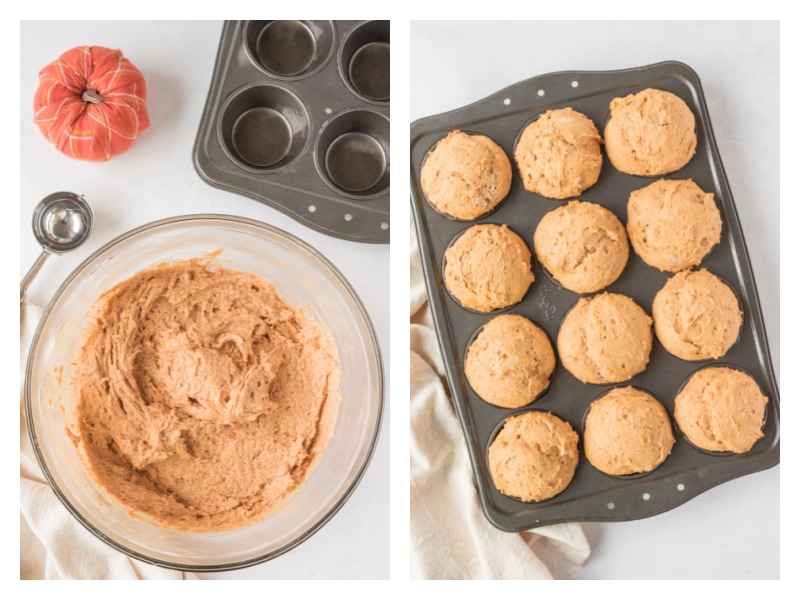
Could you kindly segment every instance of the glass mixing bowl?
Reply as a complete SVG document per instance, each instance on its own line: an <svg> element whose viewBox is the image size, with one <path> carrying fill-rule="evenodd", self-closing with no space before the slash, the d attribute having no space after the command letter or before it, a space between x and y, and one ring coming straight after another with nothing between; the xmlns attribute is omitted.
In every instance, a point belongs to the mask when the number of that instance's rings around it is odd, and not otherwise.
<svg viewBox="0 0 800 600"><path fill-rule="evenodd" d="M256 221L224 215L192 215L158 221L130 231L101 248L80 265L60 287L43 314L31 346L25 379L25 412L32 445L47 480L68 510L92 533L115 548L139 560L170 568L192 571L217 571L245 567L274 558L301 543L326 523L351 495L368 465L376 443L383 411L383 373L379 348L369 317L353 289L336 268L316 250L289 234ZM332 438L320 461L302 486L277 513L256 524L226 532L196 533L176 531L129 516L129 510L99 487L84 466L66 430L77 399L74 377L76 357L92 306L102 293L138 272L157 263L199 257L221 249L217 263L231 269L252 272L273 282L284 300L304 310L330 331L339 351L341 367L341 403Z"/></svg>

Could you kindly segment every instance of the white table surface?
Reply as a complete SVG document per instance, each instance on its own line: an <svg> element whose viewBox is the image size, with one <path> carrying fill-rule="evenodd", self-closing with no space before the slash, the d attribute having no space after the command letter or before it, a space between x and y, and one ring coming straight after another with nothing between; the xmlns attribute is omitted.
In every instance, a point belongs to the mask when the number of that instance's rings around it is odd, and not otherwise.
<svg viewBox="0 0 800 600"><path fill-rule="evenodd" d="M279 578L380 579L389 577L389 420L388 416L389 356L389 245L344 241L318 233L274 209L251 199L211 187L194 171L192 150L209 88L222 27L220 21L104 22L21 22L20 37L20 278L40 253L31 230L31 215L36 203L49 193L65 190L83 194L96 213L96 226L88 243L70 254L49 258L28 291L28 300L43 307L66 276L88 255L113 238L137 226L162 218L192 213L226 213L260 220L300 237L326 256L348 279L364 303L378 337L385 367L386 401L382 431L370 465L355 492L333 519L303 544L272 561L246 569L206 576L210 578ZM78 45L96 45L119 49L145 74L151 125L128 152L105 163L90 163L68 159L49 144L33 122L32 106L39 70L67 50Z"/></svg>
<svg viewBox="0 0 800 600"><path fill-rule="evenodd" d="M528 77L564 70L604 70L625 69L673 59L690 65L700 76L718 146L741 221L760 296L776 378L780 385L779 212L779 22L459 22L410 22L411 120L463 107ZM780 577L780 466L723 484L662 515L633 522L584 524L593 553L584 566L553 573L557 577L575 579L775 579Z"/></svg>

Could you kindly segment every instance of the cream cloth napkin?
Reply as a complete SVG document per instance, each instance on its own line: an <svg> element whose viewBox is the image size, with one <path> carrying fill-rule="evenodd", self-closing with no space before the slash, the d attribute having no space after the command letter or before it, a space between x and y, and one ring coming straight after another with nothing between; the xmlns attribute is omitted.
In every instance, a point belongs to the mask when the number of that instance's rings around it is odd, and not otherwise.
<svg viewBox="0 0 800 600"><path fill-rule="evenodd" d="M466 446L457 416L450 399L439 347L428 304L416 239L412 229L410 277L411 281L410 308L411 476L411 577L417 579L551 579L565 559L574 565L582 565L591 553L581 526L575 523L547 526L519 534L504 532L493 527L483 515L475 488Z"/></svg>
<svg viewBox="0 0 800 600"><path fill-rule="evenodd" d="M197 579L196 575L158 567L130 558L101 541L84 528L65 508L46 482L33 451L28 434L21 394L20 411L20 579ZM20 383L23 379L28 350L42 311L34 304L20 303Z"/></svg>

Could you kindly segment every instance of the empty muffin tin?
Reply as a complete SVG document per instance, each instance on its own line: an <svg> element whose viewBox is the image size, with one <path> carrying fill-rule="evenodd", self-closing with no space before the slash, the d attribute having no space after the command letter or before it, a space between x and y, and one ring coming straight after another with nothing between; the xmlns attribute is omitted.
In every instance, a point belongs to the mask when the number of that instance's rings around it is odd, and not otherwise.
<svg viewBox="0 0 800 600"><path fill-rule="evenodd" d="M390 34L388 21L226 21L223 28L214 72L193 153L196 170L209 184L271 205L314 229L339 238L364 242L389 243L389 180L390 166L389 123L389 72Z"/></svg>
<svg viewBox="0 0 800 600"><path fill-rule="evenodd" d="M430 304L454 404L466 438L479 497L486 517L497 529L519 531L549 524L574 521L617 521L637 519L664 512L727 480L771 467L779 462L779 399L755 282L733 199L714 139L700 81L692 69L678 62L666 62L640 68L601 72L572 71L547 74L516 83L484 99L457 110L415 121L411 126L411 201ZM738 343L721 359L688 363L669 354L654 336L650 362L644 372L625 382L613 385L583 384L557 363L549 389L532 404L513 411L492 406L478 398L464 377L463 364L468 345L476 330L498 313L482 314L463 309L448 293L442 279L444 252L454 238L473 223L506 223L532 247L533 232L543 215L566 202L546 199L525 190L516 168L510 194L495 211L475 221L460 221L443 216L428 203L420 185L420 171L429 150L452 129L484 134L496 141L512 159L517 137L525 125L545 110L570 107L592 118L602 135L612 99L652 87L668 90L684 99L697 117L697 153L685 167L664 177L694 180L704 191L713 192L723 219L722 240L700 265L725 280L740 298L744 321ZM528 410L548 410L568 421L581 436L582 423L590 403L613 387L632 385L648 391L664 404L671 418L676 394L693 372L714 364L728 365L751 373L769 399L763 438L745 455L700 452L674 427L676 443L668 459L651 473L622 477L607 476L593 467L582 454L573 482L559 495L547 501L527 503L501 494L492 483L487 460L487 448L506 417ZM559 286L533 257L535 280L522 302L502 311L524 315L545 329L554 346L562 318L581 296ZM579 198L609 207L625 224L629 194L659 178L626 175L616 170L605 157L599 181ZM650 315L653 297L671 275L648 266L633 251L620 278L604 290L629 295Z"/></svg>

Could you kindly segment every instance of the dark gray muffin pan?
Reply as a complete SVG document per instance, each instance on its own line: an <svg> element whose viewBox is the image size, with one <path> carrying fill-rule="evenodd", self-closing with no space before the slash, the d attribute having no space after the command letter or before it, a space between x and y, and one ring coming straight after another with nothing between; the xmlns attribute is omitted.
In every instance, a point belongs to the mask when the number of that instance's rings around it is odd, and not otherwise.
<svg viewBox="0 0 800 600"><path fill-rule="evenodd" d="M466 439L478 493L486 518L500 530L519 531L559 522L635 520L664 512L727 480L772 467L779 462L779 394L772 367L758 295L735 206L714 139L699 78L688 66L673 61L644 67L606 72L559 72L524 80L464 108L415 121L411 126L411 201L427 289L453 400ZM483 314L463 309L447 292L442 279L444 252L453 239L473 223L505 223L531 246L534 229L544 214L566 202L546 199L524 190L516 166L510 195L494 212L475 221L459 221L440 214L428 203L420 186L420 171L429 150L452 129L483 134L498 142L512 161L516 138L527 123L546 110L570 107L592 118L602 135L612 99L650 87L668 90L686 100L697 120L698 152L685 167L664 177L694 180L704 191L713 192L723 218L722 240L700 265L725 280L738 296L745 316L740 339L724 357L715 361L687 362L670 355L655 338L647 370L618 386L634 385L652 393L672 415L676 393L696 370L718 363L741 369L753 376L769 399L763 436L747 454L712 453L696 449L674 425L676 444L667 460L651 473L615 478L596 470L582 454L573 482L560 494L549 500L528 503L502 494L493 486L487 463L487 448L506 417L528 410L545 410L567 420L582 437L582 421L591 402L615 386L584 384L566 371L558 360L549 390L524 409L510 410L491 406L477 397L464 376L463 366L466 349L475 332L497 313ZM522 302L503 311L524 315L545 329L554 346L562 318L581 296L559 286L533 257L535 280ZM630 176L615 170L605 155L600 180L579 199L600 203L626 223L629 192L653 183L657 178ZM651 315L653 297L671 275L646 265L633 251L621 277L605 290L629 295Z"/></svg>
<svg viewBox="0 0 800 600"><path fill-rule="evenodd" d="M194 163L199 175L211 185L252 198L277 208L318 231L340 238L362 242L389 243L389 184L390 162L389 125L389 72L390 34L388 21L225 21L213 76L193 152Z"/></svg>

